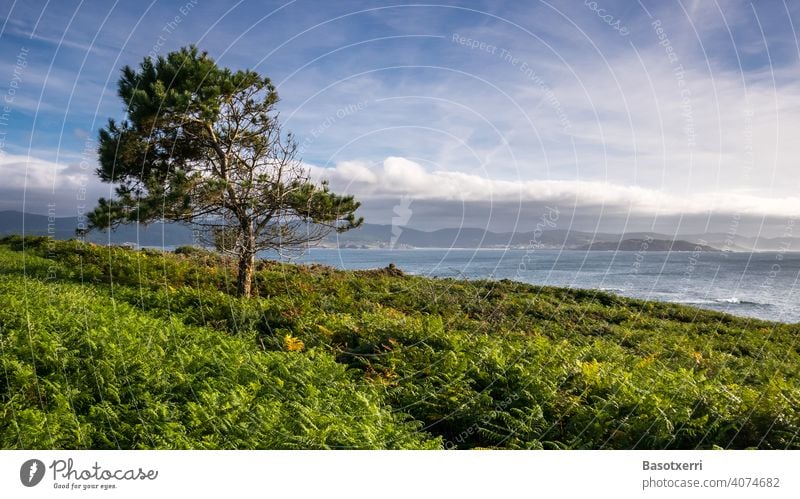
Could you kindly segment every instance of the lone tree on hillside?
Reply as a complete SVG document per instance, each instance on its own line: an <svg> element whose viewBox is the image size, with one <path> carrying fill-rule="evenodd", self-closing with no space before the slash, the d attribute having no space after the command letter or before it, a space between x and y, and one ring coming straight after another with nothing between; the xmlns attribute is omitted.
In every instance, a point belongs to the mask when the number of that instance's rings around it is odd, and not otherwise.
<svg viewBox="0 0 800 499"><path fill-rule="evenodd" d="M275 108L279 96L270 80L253 71L234 71L220 67L205 53L192 46L154 59L145 58L138 69L123 68L117 91L126 106L126 119L119 124L112 120L99 133L99 166L97 173L102 181L115 184L116 199L100 199L96 208L89 215L89 228L109 229L128 222L146 223L161 220L192 223L199 226L214 239L216 246L238 258L237 294L241 296L250 296L256 252L261 250L294 247L321 239L332 230L342 232L359 226L363 220L354 216L359 204L352 196L341 196L331 192L327 183L312 184L307 170L297 158L297 145L291 134L282 131Z"/></svg>

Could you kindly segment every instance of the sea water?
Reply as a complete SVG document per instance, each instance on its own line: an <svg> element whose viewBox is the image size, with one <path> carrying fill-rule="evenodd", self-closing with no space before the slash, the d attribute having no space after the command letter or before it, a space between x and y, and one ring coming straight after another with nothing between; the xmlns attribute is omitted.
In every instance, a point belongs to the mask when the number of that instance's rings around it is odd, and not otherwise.
<svg viewBox="0 0 800 499"><path fill-rule="evenodd" d="M800 253L666 252L579 251L569 250L423 249L319 249L309 250L291 260L297 263L319 263L343 269L364 269L385 267L392 263L405 272L422 276L473 279L512 279L532 284L601 290L629 297L685 304L744 316L791 323L800 322L800 307L798 303L798 278L800 274Z"/></svg>

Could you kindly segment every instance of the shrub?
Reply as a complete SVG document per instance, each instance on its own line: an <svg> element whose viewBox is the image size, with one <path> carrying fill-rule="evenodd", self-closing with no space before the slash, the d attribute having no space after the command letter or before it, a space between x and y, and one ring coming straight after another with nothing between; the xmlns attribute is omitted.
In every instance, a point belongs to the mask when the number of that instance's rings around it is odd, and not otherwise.
<svg viewBox="0 0 800 499"><path fill-rule="evenodd" d="M89 286L40 283L9 275L0 276L0 343L2 347L0 437L1 448L216 448L237 449L284 448L436 448L439 442L419 431L420 426L391 411L375 388L357 378L325 352L259 352L250 340L199 327L187 326L179 321L151 317L126 304L112 301Z"/></svg>

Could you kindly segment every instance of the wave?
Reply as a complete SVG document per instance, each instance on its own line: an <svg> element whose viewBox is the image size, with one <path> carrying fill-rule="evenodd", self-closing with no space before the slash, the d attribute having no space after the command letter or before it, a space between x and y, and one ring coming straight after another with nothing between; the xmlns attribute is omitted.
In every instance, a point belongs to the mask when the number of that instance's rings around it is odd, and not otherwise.
<svg viewBox="0 0 800 499"><path fill-rule="evenodd" d="M665 301L687 305L704 306L714 306L718 307L736 305L734 306L751 307L761 307L765 308L774 306L773 303L741 299L735 296L723 298L711 298L707 299L701 298L682 298L674 296L663 296L661 299Z"/></svg>
<svg viewBox="0 0 800 499"><path fill-rule="evenodd" d="M735 297L707 299L695 299L679 300L679 303L691 305L736 305L762 307L770 307L774 304L756 301L740 299L734 296Z"/></svg>
<svg viewBox="0 0 800 499"><path fill-rule="evenodd" d="M714 300L696 299L678 299L676 300L670 300L680 304L693 305L706 305L717 304L720 303Z"/></svg>
<svg viewBox="0 0 800 499"><path fill-rule="evenodd" d="M764 306L771 306L771 303L766 303L755 301L747 300L743 300L736 297L716 299L713 301L717 303L732 304L741 305Z"/></svg>

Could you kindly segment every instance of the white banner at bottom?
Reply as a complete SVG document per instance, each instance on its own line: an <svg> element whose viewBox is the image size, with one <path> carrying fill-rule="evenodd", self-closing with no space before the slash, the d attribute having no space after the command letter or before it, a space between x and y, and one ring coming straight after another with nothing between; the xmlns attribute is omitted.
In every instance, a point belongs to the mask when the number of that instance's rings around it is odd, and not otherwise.
<svg viewBox="0 0 800 499"><path fill-rule="evenodd" d="M197 495L201 497L235 497L242 495L264 497L354 497L361 494L382 498L433 497L546 497L554 493L560 496L614 497L742 497L765 498L800 497L800 451L392 451L0 451L0 497L19 498L62 497L99 497L111 499Z"/></svg>

